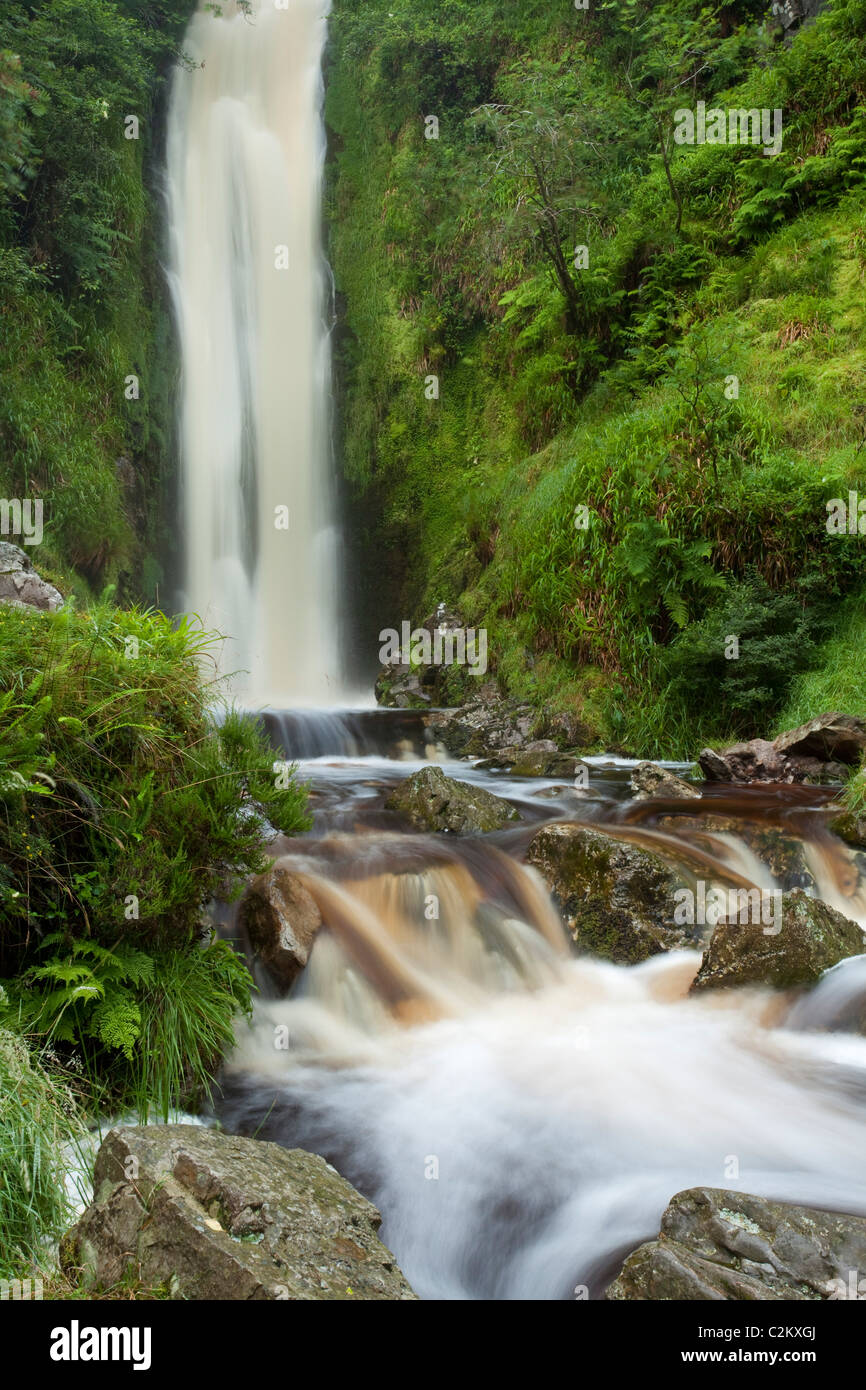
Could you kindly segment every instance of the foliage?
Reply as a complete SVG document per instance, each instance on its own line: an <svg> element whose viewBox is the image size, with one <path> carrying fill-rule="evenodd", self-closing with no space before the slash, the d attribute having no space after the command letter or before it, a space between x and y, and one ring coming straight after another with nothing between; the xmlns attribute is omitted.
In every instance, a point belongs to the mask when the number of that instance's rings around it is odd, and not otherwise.
<svg viewBox="0 0 866 1390"><path fill-rule="evenodd" d="M37 1268L46 1253L45 1241L59 1235L71 1212L63 1180L64 1156L80 1151L85 1135L72 1092L51 1056L32 1051L21 1036L5 1027L0 1027L0 1277L27 1277L34 1264ZM0 991L0 1004L5 1002Z"/></svg>
<svg viewBox="0 0 866 1390"><path fill-rule="evenodd" d="M718 699L693 699L685 672L720 663L724 604L776 670L764 679L756 666L724 664L743 734L763 733L808 659L821 668L826 603L859 593L866 579L860 538L827 536L826 502L863 486L862 421L866 175L862 152L866 31L864 0L837 0L784 44L758 2L709 7L691 0L624 0L582 12L539 3L442 5L434 17L408 0L343 0L334 12L326 110L333 135L329 185L330 253L347 311L337 357L347 475L368 517L369 557L386 555L379 602L416 617L445 602L488 630L491 668L510 694L579 702L601 737L644 754L676 754L719 729ZM783 110L783 153L770 159L752 145L676 145L672 115L700 100L723 108ZM756 609L759 592L781 624L777 651ZM426 402L423 383L431 371L439 376L439 400ZM424 139L429 114L439 117L439 140ZM585 530L574 525L579 506L589 513Z"/></svg>
<svg viewBox="0 0 866 1390"><path fill-rule="evenodd" d="M203 907L215 896L232 896L247 876L265 867L261 848L269 823L289 833L308 827L304 789L289 777L287 787L276 787L272 753L259 726L230 710L216 727L206 711L214 694L201 684L201 664L214 641L188 620L175 627L159 612L115 609L107 600L82 613L70 606L52 615L0 606L0 954L5 974L20 968L38 936L59 930L71 941L87 938L112 949L121 943L144 949L167 944L183 949L198 937Z"/></svg>
<svg viewBox="0 0 866 1390"><path fill-rule="evenodd" d="M714 721L719 732L747 732L756 727L768 729L794 676L806 670L813 659L816 642L814 618L808 618L795 594L775 592L755 574L731 585L723 598L712 606L701 620L688 626L661 655L660 664L672 695L697 718L704 717L704 727L710 730Z"/></svg>
<svg viewBox="0 0 866 1390"><path fill-rule="evenodd" d="M158 197L147 197L160 142L159 123L164 84L193 0L9 0L0 12L0 491L5 496L37 496L45 503L47 561L85 591L118 580L134 595L153 596L162 573L153 561L145 575L144 557L158 550L171 482L167 452L176 368L171 347L167 298L158 264ZM139 377L139 399L125 398L127 376ZM138 139L126 139L129 114L139 118Z"/></svg>
<svg viewBox="0 0 866 1390"><path fill-rule="evenodd" d="M57 932L43 940L39 955L46 963L31 966L19 979L8 984L9 1011L18 1027L76 1049L103 1105L132 1106L143 1124L156 1115L166 1121L174 1108L197 1106L211 1095L214 1074L234 1041L233 1024L237 1012L250 1014L252 980L243 961L225 941L149 953L122 942L110 950L90 940L74 941Z"/></svg>

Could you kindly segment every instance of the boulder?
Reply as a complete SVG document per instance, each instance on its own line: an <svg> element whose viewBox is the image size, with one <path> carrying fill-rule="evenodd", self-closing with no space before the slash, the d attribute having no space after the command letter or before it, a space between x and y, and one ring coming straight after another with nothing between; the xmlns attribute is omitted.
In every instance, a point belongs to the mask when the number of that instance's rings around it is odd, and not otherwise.
<svg viewBox="0 0 866 1390"><path fill-rule="evenodd" d="M735 744L723 750L703 749L699 756L699 763L707 780L741 782L759 781L829 783L845 782L851 766L858 765L866 748L866 720L834 712L821 715L793 730L784 732L771 741L760 739Z"/></svg>
<svg viewBox="0 0 866 1390"><path fill-rule="evenodd" d="M617 963L632 964L672 949L693 949L703 941L704 928L675 925L676 893L687 885L679 873L659 857L643 849L623 843L597 831L565 823L547 826L534 836L527 851L526 861L538 870L545 881L576 944L586 952Z"/></svg>
<svg viewBox="0 0 866 1390"><path fill-rule="evenodd" d="M501 699L492 692L483 697L468 702L453 714L440 712L431 715L427 727L451 754L462 757L500 758L504 761L497 765L510 765L532 739L537 717L531 706Z"/></svg>
<svg viewBox="0 0 866 1390"><path fill-rule="evenodd" d="M846 807L829 821L829 828L848 844L857 849L866 849L866 814L861 810L853 810Z"/></svg>
<svg viewBox="0 0 866 1390"><path fill-rule="evenodd" d="M780 918L753 920L759 913L747 908L743 899L737 919L720 921L714 930L698 973L692 985L693 991L754 985L785 989L816 982L824 972L842 959L863 953L866 946L863 930L829 905L797 889L782 896Z"/></svg>
<svg viewBox="0 0 866 1390"><path fill-rule="evenodd" d="M432 764L411 775L400 784L386 801L386 807L398 813L419 829L460 834L468 834L497 830L521 818L518 812L506 801L483 789L460 782L446 776L440 767Z"/></svg>
<svg viewBox="0 0 866 1390"><path fill-rule="evenodd" d="M529 744L525 750L519 751L511 767L512 775L522 777L573 777L581 764L575 756L548 749L541 749Z"/></svg>
<svg viewBox="0 0 866 1390"><path fill-rule="evenodd" d="M773 744L782 755L815 758L823 762L837 762L852 766L859 764L866 749L866 719L835 712L821 715L791 731L778 735Z"/></svg>
<svg viewBox="0 0 866 1390"><path fill-rule="evenodd" d="M635 799L644 800L657 796L687 799L700 799L701 793L698 789L666 769L652 762L645 761L639 763L632 771L630 777L630 785L635 794Z"/></svg>
<svg viewBox="0 0 866 1390"><path fill-rule="evenodd" d="M34 607L41 610L54 611L62 607L64 600L59 591L37 573L28 554L18 546L7 542L0 542L0 601L16 607Z"/></svg>
<svg viewBox="0 0 866 1390"><path fill-rule="evenodd" d="M246 932L252 949L278 985L285 990L289 989L306 964L322 919L318 906L298 876L278 861L269 871L253 880L247 887L239 907L239 923Z"/></svg>
<svg viewBox="0 0 866 1390"><path fill-rule="evenodd" d="M194 1300L403 1300L415 1297L387 1248L378 1240L379 1213L323 1159L312 1154L191 1125L114 1128L102 1143L95 1165L94 1200L61 1243L61 1263L68 1271L82 1271L86 1286L112 1289L131 1268L139 1280L153 1287L166 1287L174 1298Z"/></svg>
<svg viewBox="0 0 866 1390"><path fill-rule="evenodd" d="M607 1300L699 1301L822 1300L866 1299L866 1280L857 1275L866 1268L866 1219L776 1202L740 1192L696 1187L676 1194L664 1213L658 1239L643 1245L627 1258L618 1277L605 1292Z"/></svg>

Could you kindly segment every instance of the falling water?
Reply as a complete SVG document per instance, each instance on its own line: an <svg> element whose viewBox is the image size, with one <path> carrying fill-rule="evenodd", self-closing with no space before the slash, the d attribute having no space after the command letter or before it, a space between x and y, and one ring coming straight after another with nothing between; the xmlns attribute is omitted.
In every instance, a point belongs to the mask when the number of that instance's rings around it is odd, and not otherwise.
<svg viewBox="0 0 866 1390"><path fill-rule="evenodd" d="M252 1030L243 1025L224 1085L221 1117L227 1128L322 1153L380 1207L383 1237L418 1294L430 1298L569 1298L579 1286L599 1298L626 1254L657 1234L663 1210L675 1193L698 1184L866 1214L866 1039L856 1032L866 1015L864 957L854 957L828 973L813 991L785 993L762 989L691 995L688 990L701 959L699 951L675 951L631 968L575 956L541 879L522 861L529 838L553 815L656 851L684 875L777 888L804 862L814 871L809 890L842 902L847 916L866 922L866 901L857 856L826 830L830 792L815 788L705 789L701 802L625 801L615 777L593 772L594 800L460 764L447 771L506 795L520 808L524 825L475 838L411 834L383 804L389 790L413 765L384 759L335 757L308 762L318 822L316 838L274 842L283 867L301 877L324 919L307 967L288 997L279 999L265 978Z"/></svg>
<svg viewBox="0 0 866 1390"><path fill-rule="evenodd" d="M246 671L235 693L260 708L275 745L308 761L318 822L312 838L275 845L287 869L301 878L323 919L307 968L288 999L264 991L226 1076L222 1117L228 1127L322 1152L381 1206L385 1237L417 1292L428 1297L568 1297L579 1284L599 1295L625 1253L657 1232L664 1205L682 1188L705 1183L850 1211L866 1211L864 1094L866 1090L865 983L862 959L844 963L798 1000L760 990L707 997L688 994L700 956L683 950L630 968L574 957L552 901L523 857L533 829L551 819L582 819L625 843L651 848L687 875L765 887L802 885L866 922L860 863L826 830L819 792L789 788L760 791L743 801L705 791L702 803L620 802L602 775L584 802L569 789L507 782L463 764L461 779L485 783L520 806L523 824L500 834L459 841L408 833L384 804L388 788L419 758L439 753L409 712L377 716L325 710L340 701L336 611L336 540L329 494L329 347L319 209L324 150L321 67L328 0L254 0L242 9L224 0L220 16L199 7L183 44L192 62L175 75L167 150L171 268L183 358L184 607L228 635L222 669ZM802 849L780 880L776 839L790 833Z"/></svg>
<svg viewBox="0 0 866 1390"><path fill-rule="evenodd" d="M181 424L185 579L182 607L227 636L220 669L237 673L233 692L248 705L335 704L339 694L336 606L337 547L329 477L329 334L325 319L327 268L321 251L320 200L324 152L321 64L329 0L287 0L286 9L258 0L243 9L226 0L219 16L200 5L182 45L191 62L176 71L170 107L167 164L172 286L181 339L183 384Z"/></svg>

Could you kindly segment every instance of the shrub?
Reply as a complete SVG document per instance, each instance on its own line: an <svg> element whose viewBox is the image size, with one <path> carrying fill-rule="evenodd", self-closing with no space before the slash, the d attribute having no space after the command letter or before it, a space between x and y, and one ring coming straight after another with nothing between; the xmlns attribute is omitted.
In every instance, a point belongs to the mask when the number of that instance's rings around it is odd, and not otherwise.
<svg viewBox="0 0 866 1390"><path fill-rule="evenodd" d="M201 665L212 640L186 621L175 628L161 613L116 610L105 602L84 613L68 608L52 615L0 607L0 967L5 975L25 969L41 935L59 930L67 943L87 938L111 949L123 942L147 950L169 946L182 950L198 939L203 908L213 897L232 898L247 877L267 866L261 847L268 822L288 834L308 827L304 789L290 776L284 789L275 787L272 752L259 726L230 710L218 727L209 715L208 692L201 684Z"/></svg>
<svg viewBox="0 0 866 1390"><path fill-rule="evenodd" d="M122 943L111 950L91 941L66 942L56 933L42 943L43 964L31 966L18 981L8 983L9 1011L19 1027L78 1048L93 1089L102 1105L134 1109L143 1124L156 1114L167 1120L173 1108L196 1108L211 1096L215 1072L234 1040L233 1021L238 1012L250 1014L252 979L242 959L223 941L151 954Z"/></svg>
<svg viewBox="0 0 866 1390"><path fill-rule="evenodd" d="M746 731L766 724L779 707L794 676L808 667L815 651L816 624L793 594L775 592L755 574L730 584L725 594L698 622L690 624L659 656L660 670L669 683L668 693L694 716L703 718L705 728L711 728L715 715L716 726ZM736 658L725 656L734 637L738 643Z"/></svg>

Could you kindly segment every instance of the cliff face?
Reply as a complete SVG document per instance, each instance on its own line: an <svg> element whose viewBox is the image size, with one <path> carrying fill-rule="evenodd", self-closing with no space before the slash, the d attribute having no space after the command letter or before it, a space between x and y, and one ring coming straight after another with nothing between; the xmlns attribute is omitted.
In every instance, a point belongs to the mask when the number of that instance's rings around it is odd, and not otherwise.
<svg viewBox="0 0 866 1390"><path fill-rule="evenodd" d="M781 719L799 723L805 681L829 693L845 682L863 621L861 541L827 531L829 505L856 489L862 465L863 271L863 3L837 3L785 32L762 2L727 5L714 26L687 0L552 12L547 4L441 3L433 16L404 0L337 0L332 17L328 77L330 254L337 282L341 453L368 580L361 623L368 646L379 628L422 616L444 602L488 630L492 669L509 694L574 714L648 753L715 736L763 734Z"/></svg>

